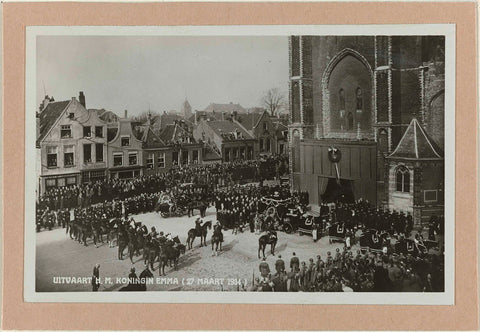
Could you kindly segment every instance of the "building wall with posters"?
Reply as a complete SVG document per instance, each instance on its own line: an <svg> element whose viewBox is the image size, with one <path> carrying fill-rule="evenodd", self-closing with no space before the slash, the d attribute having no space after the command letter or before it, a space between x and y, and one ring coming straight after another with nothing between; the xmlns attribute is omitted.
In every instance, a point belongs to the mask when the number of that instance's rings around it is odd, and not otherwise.
<svg viewBox="0 0 480 332"><path fill-rule="evenodd" d="M369 183L370 189L363 191L374 204L388 206L389 180L385 159L395 149L412 119L416 118L437 146L443 151L444 123L444 38L440 36L291 36L289 40L290 72L290 116L289 131L291 180L293 188L302 189L302 184L307 183L311 204L319 204L321 200L318 181L312 181L312 173L308 173L309 158L321 160L326 158L326 147L335 147L341 150L342 154L352 156L352 162L348 162L352 173L362 175L354 181L355 200L360 198L356 183ZM367 173L362 167L367 167L361 159L367 151L374 151L375 161L368 164L371 169ZM375 174L375 178L368 181L364 174ZM343 160L337 164L343 170L347 162Z"/></svg>

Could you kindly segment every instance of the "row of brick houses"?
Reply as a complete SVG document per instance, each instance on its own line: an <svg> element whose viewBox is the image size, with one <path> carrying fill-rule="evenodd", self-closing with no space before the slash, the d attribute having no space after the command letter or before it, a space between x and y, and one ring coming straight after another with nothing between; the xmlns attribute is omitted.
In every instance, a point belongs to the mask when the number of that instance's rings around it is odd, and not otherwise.
<svg viewBox="0 0 480 332"><path fill-rule="evenodd" d="M38 191L41 195L50 188L81 184L109 178L118 178L125 179L139 176L167 172L173 165L202 164L203 144L197 143L181 121L177 121L157 133L152 129L150 116L145 124L137 124L127 117L127 111L124 118L113 116L111 112L86 108L84 95L81 91L78 100L74 97L70 100L57 102L46 96L37 113L37 173L39 178Z"/></svg>
<svg viewBox="0 0 480 332"><path fill-rule="evenodd" d="M196 118L171 117L169 114L153 115L149 111L143 120L128 118L126 110L123 119L110 111L103 109L86 109L84 92L80 92L78 100L74 97L70 100L57 102L47 96L41 104L37 116L37 150L39 186L39 193L43 193L50 188L86 183L113 178L125 179L166 172L176 165L190 165L255 159L259 156L287 152L287 135L288 129L279 119L270 117L266 111L248 113L237 104L210 104L204 112L184 113ZM230 113L223 111L221 105L227 105ZM184 100L183 108L188 108L188 101Z"/></svg>

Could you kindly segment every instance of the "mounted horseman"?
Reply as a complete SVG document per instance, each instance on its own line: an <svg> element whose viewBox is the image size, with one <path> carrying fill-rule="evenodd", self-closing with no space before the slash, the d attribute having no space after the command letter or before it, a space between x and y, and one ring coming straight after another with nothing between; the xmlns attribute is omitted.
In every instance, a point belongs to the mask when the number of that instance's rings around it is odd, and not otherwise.
<svg viewBox="0 0 480 332"><path fill-rule="evenodd" d="M196 237L200 237L200 242L201 240L200 246L201 248L204 244L206 245L207 228L210 229L212 228L212 222L208 221L202 224L202 221L199 217L195 222L195 228L190 229L188 232L187 237L187 241L188 249L192 249L193 245L193 242Z"/></svg>
<svg viewBox="0 0 480 332"><path fill-rule="evenodd" d="M222 250L222 246L223 238L222 227L219 221L215 224L211 242L212 244L212 256L214 255L218 255L218 252ZM214 249L214 245L216 245L215 252Z"/></svg>

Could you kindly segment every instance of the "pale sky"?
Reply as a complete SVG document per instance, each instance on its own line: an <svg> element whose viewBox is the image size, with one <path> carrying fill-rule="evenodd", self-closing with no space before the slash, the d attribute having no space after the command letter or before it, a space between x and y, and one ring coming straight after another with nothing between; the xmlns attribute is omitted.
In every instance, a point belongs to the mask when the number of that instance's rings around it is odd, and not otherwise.
<svg viewBox="0 0 480 332"><path fill-rule="evenodd" d="M152 111L161 112L174 109L179 110L186 96L193 109L203 110L210 102L223 103L239 103L245 107L260 106L260 100L265 91L278 86L287 96L288 78L288 37L241 36L227 37L201 36L149 37L123 36L38 36L37 41L37 105L43 100L45 87L46 93L57 101L70 99L74 96L78 98L79 91L85 92L87 108L104 108L122 115L124 109L128 109L130 115L136 115L148 110L149 106Z"/></svg>

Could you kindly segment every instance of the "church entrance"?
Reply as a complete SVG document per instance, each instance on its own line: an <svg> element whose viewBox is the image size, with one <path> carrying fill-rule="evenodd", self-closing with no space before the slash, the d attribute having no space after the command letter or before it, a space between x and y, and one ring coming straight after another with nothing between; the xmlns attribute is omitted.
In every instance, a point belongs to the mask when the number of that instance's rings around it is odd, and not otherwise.
<svg viewBox="0 0 480 332"><path fill-rule="evenodd" d="M353 191L353 180L341 179L338 182L336 178L328 178L325 190L321 196L322 202L327 203L335 202L348 203L354 203L355 199Z"/></svg>

